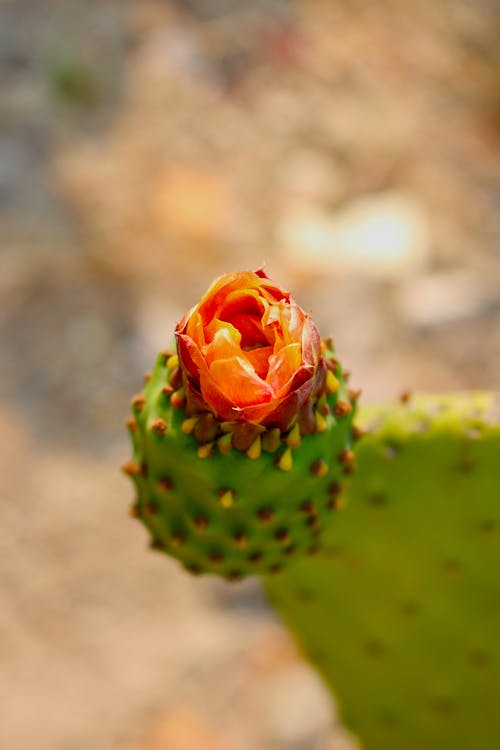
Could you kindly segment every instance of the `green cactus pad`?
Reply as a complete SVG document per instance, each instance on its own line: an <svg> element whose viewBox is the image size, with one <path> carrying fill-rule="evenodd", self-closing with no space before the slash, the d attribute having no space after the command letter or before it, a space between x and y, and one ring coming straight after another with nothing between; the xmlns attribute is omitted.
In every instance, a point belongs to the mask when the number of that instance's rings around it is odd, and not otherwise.
<svg viewBox="0 0 500 750"><path fill-rule="evenodd" d="M366 750L498 750L500 743L500 399L480 394L468 397L417 397L407 404L364 412L359 421L371 431L358 448L359 469L347 490L346 507L326 533L322 554L311 560L295 561L278 580L265 579L268 595L338 699L341 714L347 726L359 736Z"/></svg>
<svg viewBox="0 0 500 750"><path fill-rule="evenodd" d="M131 510L151 532L153 548L168 552L193 573L215 573L230 579L237 579L249 574L278 572L294 558L318 552L322 534L336 510L342 482L353 470L352 433L353 407L357 394L347 390L340 366L328 351L325 356L330 358L329 382L336 385L315 404L317 425L315 433L301 435L298 422L285 433L274 430L258 432L249 445L242 445L238 430L219 433L221 425L208 424L206 413L200 420L184 413L182 393L176 390L176 357L170 353L159 355L143 392L132 400L133 417L127 421L134 447L134 458L123 467L134 481L138 496ZM239 450L231 446L239 441Z"/></svg>

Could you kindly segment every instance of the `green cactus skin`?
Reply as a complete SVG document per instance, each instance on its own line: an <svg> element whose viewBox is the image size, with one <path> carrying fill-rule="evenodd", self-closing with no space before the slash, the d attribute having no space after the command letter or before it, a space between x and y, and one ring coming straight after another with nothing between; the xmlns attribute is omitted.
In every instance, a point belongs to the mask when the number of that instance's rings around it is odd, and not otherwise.
<svg viewBox="0 0 500 750"><path fill-rule="evenodd" d="M134 447L134 458L123 467L133 480L138 494L131 513L144 523L152 534L151 546L175 557L192 573L216 573L230 580L257 573L276 573L297 557L318 552L323 529L328 526L336 508L342 481L353 471L352 422L357 394L347 389L340 365L333 357L333 350L326 348L325 361L329 359L331 368L326 382L334 385L315 405L317 429L313 434L300 435L298 426L283 434L276 430L259 433L248 447L230 448L236 434L227 433L216 439L211 425L204 424L197 436L196 418L186 418L178 388L175 354L160 354L143 392L132 400L133 417L127 421Z"/></svg>
<svg viewBox="0 0 500 750"><path fill-rule="evenodd" d="M469 396L411 398L407 405L365 411L359 422L371 428L357 450L359 469L346 492L346 506L326 533L322 553L314 559L297 560L276 580L265 577L267 593L305 652L337 697L344 722L361 740L366 750L498 750L500 746L500 398L485 394Z"/></svg>

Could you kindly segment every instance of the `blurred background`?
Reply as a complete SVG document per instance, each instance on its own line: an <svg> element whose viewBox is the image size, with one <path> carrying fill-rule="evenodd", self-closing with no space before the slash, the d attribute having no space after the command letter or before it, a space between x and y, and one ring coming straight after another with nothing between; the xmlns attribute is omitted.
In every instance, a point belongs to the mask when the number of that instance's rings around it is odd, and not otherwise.
<svg viewBox="0 0 500 750"><path fill-rule="evenodd" d="M500 388L500 0L155 0L0 0L0 470L2 523L0 527L0 747L18 750L350 750L356 747L332 717L325 693L267 607L255 580L236 585L189 578L172 562L147 550L146 533L126 516L133 489L117 468L130 453L122 419L157 351L169 344L175 323L220 272L262 266L314 315L324 334L333 333L339 353L367 401L396 397L404 390Z"/></svg>

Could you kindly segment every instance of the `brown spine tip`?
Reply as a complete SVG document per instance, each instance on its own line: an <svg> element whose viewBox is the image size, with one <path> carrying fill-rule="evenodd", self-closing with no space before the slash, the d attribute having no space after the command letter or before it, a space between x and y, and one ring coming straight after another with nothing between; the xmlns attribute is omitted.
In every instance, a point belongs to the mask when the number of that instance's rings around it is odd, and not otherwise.
<svg viewBox="0 0 500 750"><path fill-rule="evenodd" d="M138 412L142 411L144 407L145 403L145 398L144 394L140 393L135 395L134 395L131 400L131 405L134 410Z"/></svg>
<svg viewBox="0 0 500 750"><path fill-rule="evenodd" d="M233 582L241 580L243 576L242 572L238 570L232 570L227 572L225 576L228 581L232 581Z"/></svg>
<svg viewBox="0 0 500 750"><path fill-rule="evenodd" d="M271 523L274 517L274 510L269 507L263 507L257 511L257 516L259 520L267 524Z"/></svg>
<svg viewBox="0 0 500 750"><path fill-rule="evenodd" d="M134 518L139 518L140 516L140 508L139 503L136 501L131 504L131 505L129 509L129 515Z"/></svg>
<svg viewBox="0 0 500 750"><path fill-rule="evenodd" d="M307 499L300 505L300 510L307 515L315 515L317 511L315 506L312 500L311 499Z"/></svg>
<svg viewBox="0 0 500 750"><path fill-rule="evenodd" d="M312 463L310 467L310 473L315 476L320 477L325 476L328 472L328 466L323 459L318 459Z"/></svg>
<svg viewBox="0 0 500 750"><path fill-rule="evenodd" d="M351 435L352 439L357 442L358 441L366 434L366 431L360 427L356 425L352 425Z"/></svg>
<svg viewBox="0 0 500 750"><path fill-rule="evenodd" d="M220 488L217 492L220 504L225 508L229 508L233 505L235 497L235 493L232 489L224 488Z"/></svg>
<svg viewBox="0 0 500 750"><path fill-rule="evenodd" d="M157 481L158 486L160 490L165 491L170 491L173 489L174 485L173 481L168 477L164 476L161 476Z"/></svg>
<svg viewBox="0 0 500 750"><path fill-rule="evenodd" d="M262 449L267 452L273 452L277 450L280 445L281 439L281 434L279 428L273 428L263 433L261 441L262 443Z"/></svg>
<svg viewBox="0 0 500 750"><path fill-rule="evenodd" d="M247 423L236 423L231 430L233 435L232 442L233 446L238 450L245 452L250 448L258 436L263 430L260 426Z"/></svg>
<svg viewBox="0 0 500 750"><path fill-rule="evenodd" d="M214 442L211 442L199 445L197 452L199 458L205 459L211 456L213 451Z"/></svg>
<svg viewBox="0 0 500 750"><path fill-rule="evenodd" d="M165 435L168 426L166 421L160 417L153 420L151 424L151 429L159 436Z"/></svg>
<svg viewBox="0 0 500 750"><path fill-rule="evenodd" d="M137 429L137 422L135 418L134 417L130 417L125 420L125 427L131 431Z"/></svg>
<svg viewBox="0 0 500 750"><path fill-rule="evenodd" d="M217 564L221 563L224 558L223 554L222 552L217 550L210 553L209 558L213 563Z"/></svg>
<svg viewBox="0 0 500 750"><path fill-rule="evenodd" d="M343 467L342 471L345 476L349 476L355 473L356 469L355 465L353 464L345 464Z"/></svg>
<svg viewBox="0 0 500 750"><path fill-rule="evenodd" d="M162 387L161 391L163 395L170 399L170 397L174 392L174 388L169 384L167 384Z"/></svg>
<svg viewBox="0 0 500 750"><path fill-rule="evenodd" d="M182 387L183 383L181 370L179 367L175 367L172 371L168 380L171 386L176 390Z"/></svg>
<svg viewBox="0 0 500 750"><path fill-rule="evenodd" d="M186 539L185 534L179 531L177 531L172 534L172 543L174 547L178 547L183 545L185 543Z"/></svg>
<svg viewBox="0 0 500 750"><path fill-rule="evenodd" d="M252 553L251 553L248 558L251 563L257 563L261 561L263 556L262 552L256 551Z"/></svg>
<svg viewBox="0 0 500 750"><path fill-rule="evenodd" d="M233 538L234 540L240 548L244 549L247 547L248 543L248 536L245 531L239 530L233 534Z"/></svg>
<svg viewBox="0 0 500 750"><path fill-rule="evenodd" d="M268 569L268 573L274 575L278 573L283 569L283 565L279 563L273 563Z"/></svg>
<svg viewBox="0 0 500 750"><path fill-rule="evenodd" d="M151 380L152 374L151 370L149 370L145 372L143 377L144 383L145 384L146 384Z"/></svg>
<svg viewBox="0 0 500 750"><path fill-rule="evenodd" d="M154 515L154 514L158 513L158 506L156 502L154 501L149 501L146 506L149 513Z"/></svg>
<svg viewBox="0 0 500 750"><path fill-rule="evenodd" d="M150 549L157 551L162 551L165 549L164 544L162 540L154 538L150 540L149 545Z"/></svg>
<svg viewBox="0 0 500 750"><path fill-rule="evenodd" d="M351 375L351 372L348 370L343 370L342 375L345 383L346 381L346 384L349 380Z"/></svg>
<svg viewBox="0 0 500 750"><path fill-rule="evenodd" d="M351 413L352 409L351 404L345 401L340 400L333 406L333 411L336 418L340 418L346 416Z"/></svg>
<svg viewBox="0 0 500 750"><path fill-rule="evenodd" d="M194 429L194 437L201 443L207 443L213 441L217 435L218 431L218 424L213 414L209 412L205 412L198 417Z"/></svg>
<svg viewBox="0 0 500 750"><path fill-rule="evenodd" d="M354 389L350 388L347 392L351 403L356 403L360 396L363 390L359 389Z"/></svg>
<svg viewBox="0 0 500 750"><path fill-rule="evenodd" d="M288 545L283 551L285 555L290 556L294 554L296 550L296 546L294 545Z"/></svg>
<svg viewBox="0 0 500 750"><path fill-rule="evenodd" d="M274 535L276 540L282 542L288 542L290 539L290 534L287 528L281 528L276 531Z"/></svg>
<svg viewBox="0 0 500 750"><path fill-rule="evenodd" d="M194 517L193 522L194 525L197 530L202 531L208 527L209 526L209 522L207 518L202 515L198 515Z"/></svg>
<svg viewBox="0 0 500 750"><path fill-rule="evenodd" d="M123 464L121 468L124 473L129 476L142 476L142 468L137 462L133 460L129 460Z"/></svg>
<svg viewBox="0 0 500 750"><path fill-rule="evenodd" d="M175 408L181 408L185 403L185 388L181 387L172 393L170 397L170 401L171 405Z"/></svg>
<svg viewBox="0 0 500 750"><path fill-rule="evenodd" d="M339 360L332 356L326 359L326 366L329 371L334 373L339 367Z"/></svg>
<svg viewBox="0 0 500 750"><path fill-rule="evenodd" d="M342 486L338 482L334 482L328 486L328 494L331 496L336 496L340 494L342 490Z"/></svg>
<svg viewBox="0 0 500 750"><path fill-rule="evenodd" d="M346 448L339 453L338 458L339 462L345 464L352 464L355 459L355 453L350 449Z"/></svg>
<svg viewBox="0 0 500 750"><path fill-rule="evenodd" d="M164 362L162 363L166 365L167 362L174 353L175 352L171 349L163 349L160 354L163 358Z"/></svg>
<svg viewBox="0 0 500 750"><path fill-rule="evenodd" d="M412 394L410 390L405 390L400 394L399 399L400 403L404 405L408 404L412 396Z"/></svg>

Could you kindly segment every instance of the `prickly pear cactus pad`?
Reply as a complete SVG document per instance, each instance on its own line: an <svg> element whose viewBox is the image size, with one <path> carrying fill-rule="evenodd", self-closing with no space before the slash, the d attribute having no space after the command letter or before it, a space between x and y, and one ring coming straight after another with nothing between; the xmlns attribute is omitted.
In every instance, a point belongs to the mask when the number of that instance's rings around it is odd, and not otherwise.
<svg viewBox="0 0 500 750"><path fill-rule="evenodd" d="M499 750L500 741L500 399L481 394L465 397L410 398L409 403L365 412L359 420L371 433L361 441L357 455L359 469L345 491L346 506L326 535L320 557L296 562L276 580L266 579L267 594L338 698L342 717L367 750Z"/></svg>
<svg viewBox="0 0 500 750"><path fill-rule="evenodd" d="M127 422L134 448L133 459L122 467L135 483L136 498L131 511L151 532L152 546L174 556L193 573L212 572L233 580L249 574L278 572L297 557L314 554L320 549L322 535L337 507L342 484L354 468L353 441L358 435L351 425L358 393L348 389L340 363L335 359L332 340L321 340L315 324L290 296L261 271L228 274L216 280L199 303L185 315L176 328L176 349L160 353L143 390L132 399L132 416Z"/></svg>

